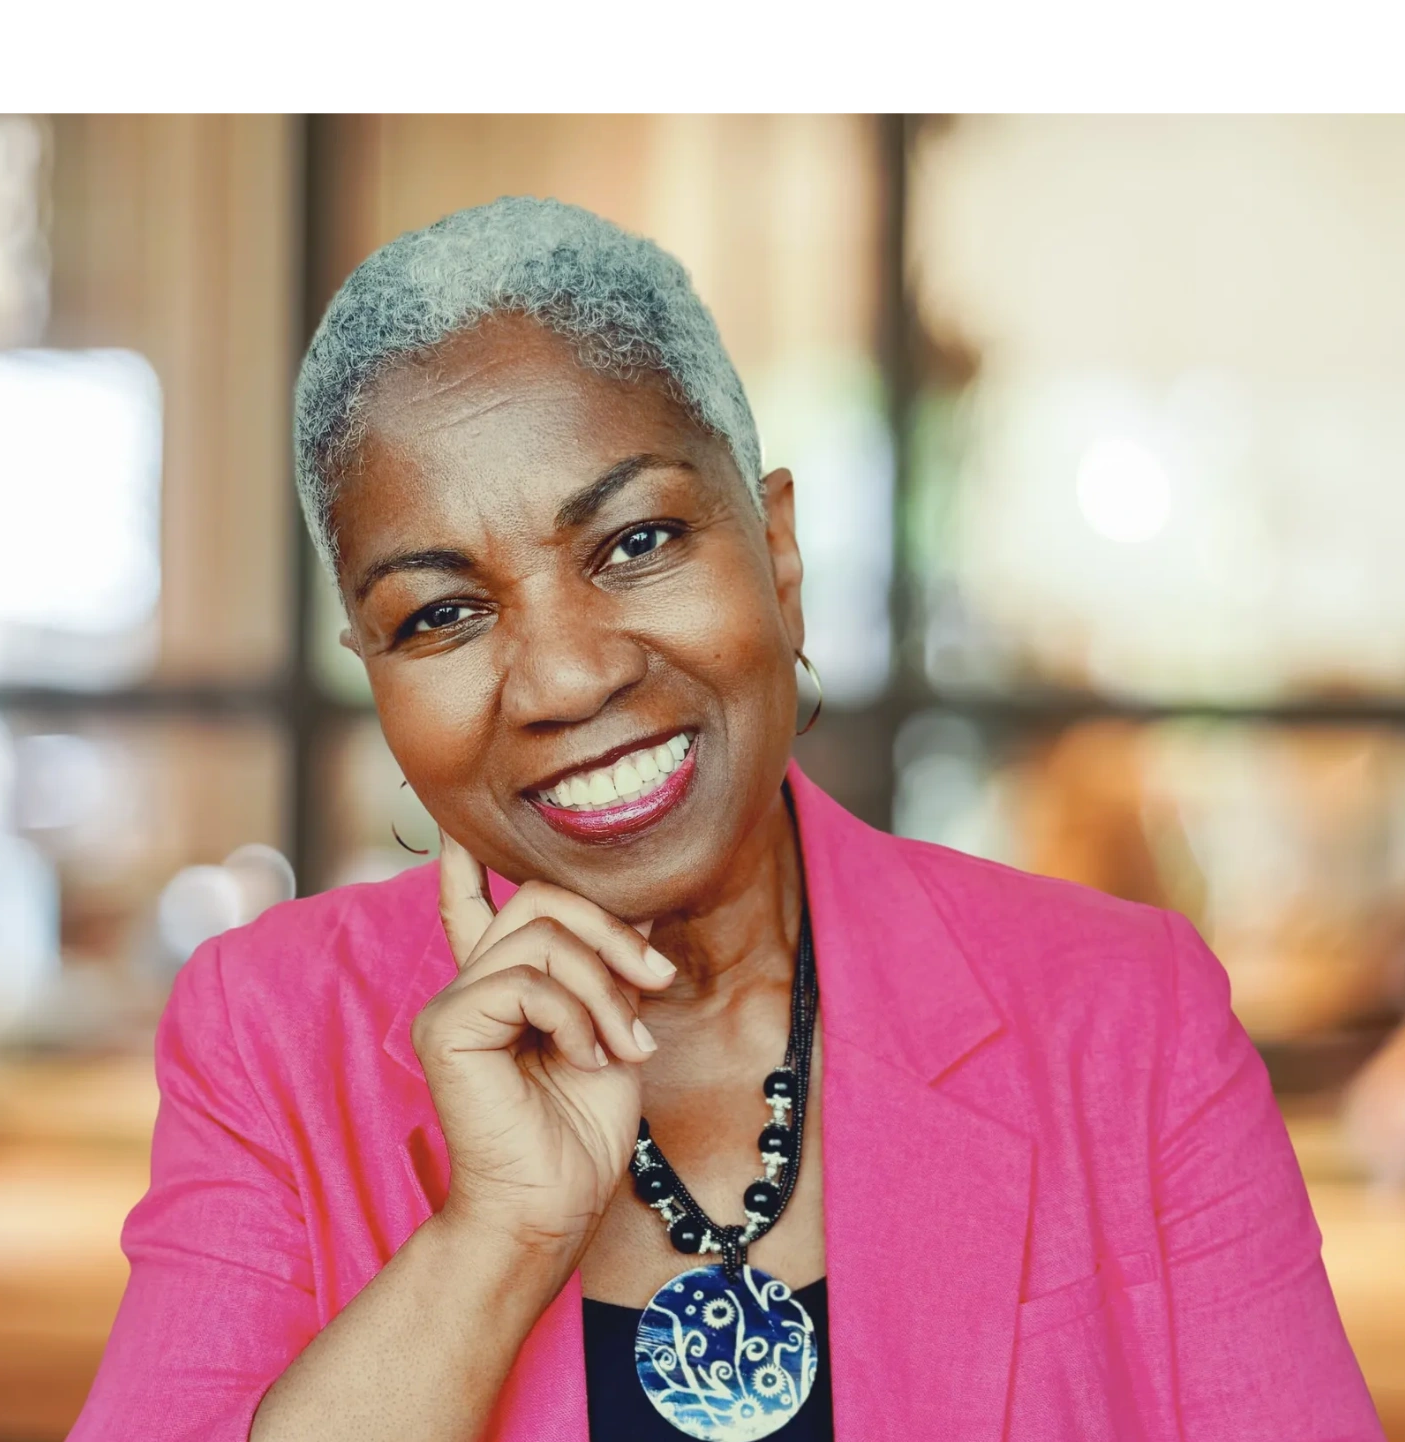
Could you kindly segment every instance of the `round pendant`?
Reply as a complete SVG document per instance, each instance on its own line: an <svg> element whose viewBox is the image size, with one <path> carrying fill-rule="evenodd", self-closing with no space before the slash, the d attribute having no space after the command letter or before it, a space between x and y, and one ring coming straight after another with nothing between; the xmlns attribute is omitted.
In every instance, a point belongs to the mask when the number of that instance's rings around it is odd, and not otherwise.
<svg viewBox="0 0 1405 1442"><path fill-rule="evenodd" d="M785 1284L759 1270L745 1266L734 1284L719 1264L683 1272L659 1288L640 1318L635 1345L636 1366L641 1385L655 1408L677 1430L702 1442L750 1442L773 1434L797 1413L812 1389L818 1366L813 1321Z"/></svg>

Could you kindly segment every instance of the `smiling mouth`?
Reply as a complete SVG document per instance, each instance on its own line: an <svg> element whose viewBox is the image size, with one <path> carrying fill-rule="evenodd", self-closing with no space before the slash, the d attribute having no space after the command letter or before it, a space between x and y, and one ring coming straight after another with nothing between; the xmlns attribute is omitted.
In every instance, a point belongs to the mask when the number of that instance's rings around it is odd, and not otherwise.
<svg viewBox="0 0 1405 1442"><path fill-rule="evenodd" d="M644 747L604 767L584 769L570 775L546 791L528 792L527 797L553 829L579 840L605 842L628 836L652 826L683 799L695 774L695 735L682 731L659 745Z"/></svg>
<svg viewBox="0 0 1405 1442"><path fill-rule="evenodd" d="M681 731L662 743L638 749L604 767L585 768L566 777L547 790L530 794L532 799L540 804L579 813L599 812L642 799L663 786L671 774L681 767L695 737L686 731Z"/></svg>

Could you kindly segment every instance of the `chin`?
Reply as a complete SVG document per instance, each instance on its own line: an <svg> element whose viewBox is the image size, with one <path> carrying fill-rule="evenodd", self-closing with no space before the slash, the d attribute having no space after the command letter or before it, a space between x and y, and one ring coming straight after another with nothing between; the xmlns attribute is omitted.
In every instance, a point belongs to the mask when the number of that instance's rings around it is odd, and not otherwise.
<svg viewBox="0 0 1405 1442"><path fill-rule="evenodd" d="M643 848L619 847L613 855L598 855L589 861L554 865L545 879L585 896L607 911L631 923L665 915L699 912L723 887L734 838L714 830L689 839L689 844Z"/></svg>
<svg viewBox="0 0 1405 1442"><path fill-rule="evenodd" d="M535 875L587 897L612 914L631 922L672 914L698 912L725 887L729 864L744 836L749 819L744 797L728 787L717 798L708 798L701 790L664 822L616 837L582 840L566 835L554 835L538 853L535 865L521 868L522 876Z"/></svg>

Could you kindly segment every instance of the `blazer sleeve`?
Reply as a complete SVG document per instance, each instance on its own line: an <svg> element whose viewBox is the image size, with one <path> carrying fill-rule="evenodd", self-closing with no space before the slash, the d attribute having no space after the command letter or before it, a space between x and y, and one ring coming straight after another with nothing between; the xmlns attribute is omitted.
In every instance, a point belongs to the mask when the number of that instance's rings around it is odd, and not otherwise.
<svg viewBox="0 0 1405 1442"><path fill-rule="evenodd" d="M1223 967L1185 919L1170 915L1176 1015L1172 1056L1156 1129L1156 1205L1170 1307L1179 1416L1185 1442L1384 1442L1384 1434L1342 1325L1321 1259L1321 1238L1299 1167L1262 1060L1230 1008L1230 983Z"/></svg>
<svg viewBox="0 0 1405 1442"><path fill-rule="evenodd" d="M100 1368L69 1442L246 1442L261 1397L318 1330L310 1248L295 1178L281 1151L277 1133L241 1061L226 1005L218 941L204 944L180 971L158 1031L154 1058L161 1099L153 1139L150 1188L127 1219L121 1242L132 1271Z"/></svg>

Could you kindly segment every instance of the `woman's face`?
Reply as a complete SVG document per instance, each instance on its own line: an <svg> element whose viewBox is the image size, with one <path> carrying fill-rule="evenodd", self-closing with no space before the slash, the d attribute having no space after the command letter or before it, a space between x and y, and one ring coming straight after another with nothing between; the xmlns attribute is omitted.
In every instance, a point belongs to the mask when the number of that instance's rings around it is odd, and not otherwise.
<svg viewBox="0 0 1405 1442"><path fill-rule="evenodd" d="M760 519L724 443L702 431L654 380L627 385L581 367L568 344L524 317L496 317L437 351L433 361L395 370L379 385L368 413L368 437L335 506L349 641L364 658L384 734L406 778L440 825L495 870L518 882L533 875L570 887L626 919L695 910L737 883L732 873L748 836L777 801L795 720L794 654L804 639L789 475L767 477L767 520ZM635 802L571 802L602 771L632 790L633 776L615 769L628 753L643 790ZM689 755L667 780L657 751L654 778L637 753L682 735ZM582 815L604 815L604 833L590 833ZM623 825L609 818L623 804Z"/></svg>

